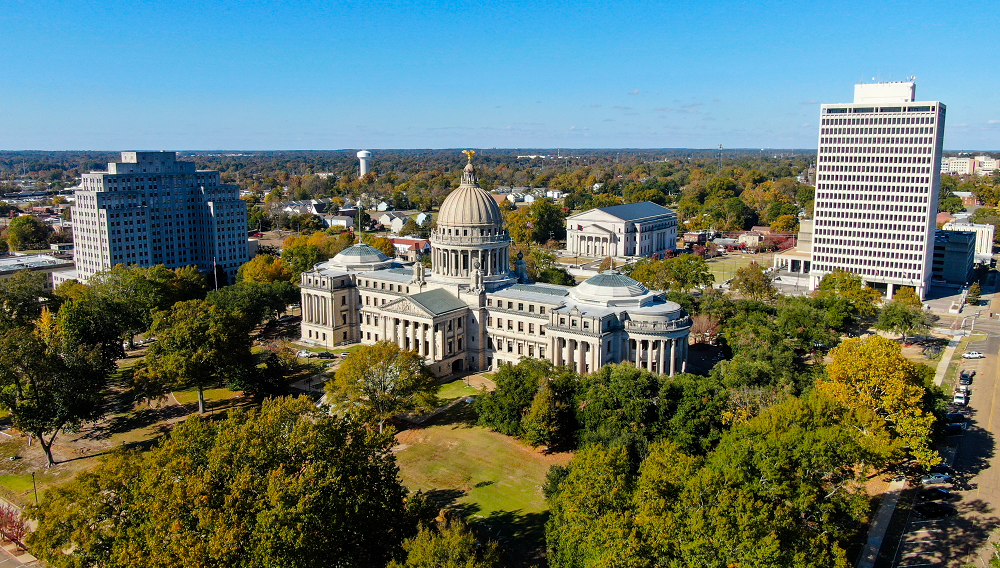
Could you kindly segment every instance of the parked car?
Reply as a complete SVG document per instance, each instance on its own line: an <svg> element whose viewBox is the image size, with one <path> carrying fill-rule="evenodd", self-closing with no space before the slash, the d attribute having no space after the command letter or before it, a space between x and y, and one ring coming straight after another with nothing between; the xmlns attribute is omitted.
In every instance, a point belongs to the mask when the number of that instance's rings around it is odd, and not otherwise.
<svg viewBox="0 0 1000 568"><path fill-rule="evenodd" d="M963 353L962 357L966 359L976 359L985 358L985 355L983 353L975 351L968 351Z"/></svg>
<svg viewBox="0 0 1000 568"><path fill-rule="evenodd" d="M153 343L157 341L157 337L148 337L144 339L143 344L148 344L146 345Z"/></svg>
<svg viewBox="0 0 1000 568"><path fill-rule="evenodd" d="M949 413L945 415L946 420L950 423L962 423L966 422L967 418L963 413L959 412L952 412L954 413Z"/></svg>
<svg viewBox="0 0 1000 568"><path fill-rule="evenodd" d="M920 481L922 485L934 485L945 484L950 483L952 479L950 475L942 473L933 473L922 477Z"/></svg>
<svg viewBox="0 0 1000 568"><path fill-rule="evenodd" d="M954 515L957 512L955 508L949 505L936 502L926 502L915 505L912 510L915 515L922 518L941 518Z"/></svg>
<svg viewBox="0 0 1000 568"><path fill-rule="evenodd" d="M966 406L968 403L968 396L964 393L958 392L954 394L953 400L953 404L960 406Z"/></svg>
<svg viewBox="0 0 1000 568"><path fill-rule="evenodd" d="M971 394L970 385L957 385L954 392L959 393L965 394L967 397L972 395Z"/></svg>
<svg viewBox="0 0 1000 568"><path fill-rule="evenodd" d="M925 501L933 501L948 500L956 497L952 492L946 489L938 487L932 487L922 490L919 494L920 498Z"/></svg>
<svg viewBox="0 0 1000 568"><path fill-rule="evenodd" d="M945 425L944 429L945 435L952 436L959 435L963 434L966 428L966 423L950 423Z"/></svg>
<svg viewBox="0 0 1000 568"><path fill-rule="evenodd" d="M278 317L276 321L281 322L285 322L295 320L296 316L288 314Z"/></svg>
<svg viewBox="0 0 1000 568"><path fill-rule="evenodd" d="M973 381L973 380L972 376L960 376L959 381L960 385L971 385Z"/></svg>
<svg viewBox="0 0 1000 568"><path fill-rule="evenodd" d="M313 352L306 350L301 350L296 353L297 357L304 358L313 358L317 356L317 354Z"/></svg>
<svg viewBox="0 0 1000 568"><path fill-rule="evenodd" d="M339 357L344 358L348 356L350 354L347 352L341 352L339 355Z"/></svg>
<svg viewBox="0 0 1000 568"><path fill-rule="evenodd" d="M332 359L335 357L334 354L328 351L318 352L317 357L321 359Z"/></svg>
<svg viewBox="0 0 1000 568"><path fill-rule="evenodd" d="M940 464L930 468L929 473L934 474L945 474L951 476L953 476L955 473L954 469L946 464Z"/></svg>
<svg viewBox="0 0 1000 568"><path fill-rule="evenodd" d="M962 370L960 373L960 378L972 378L976 376L977 372L976 370Z"/></svg>

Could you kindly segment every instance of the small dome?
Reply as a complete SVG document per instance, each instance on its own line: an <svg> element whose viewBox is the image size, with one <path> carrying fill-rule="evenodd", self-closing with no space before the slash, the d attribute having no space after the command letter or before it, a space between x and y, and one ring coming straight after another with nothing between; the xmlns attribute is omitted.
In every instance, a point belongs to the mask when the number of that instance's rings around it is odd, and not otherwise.
<svg viewBox="0 0 1000 568"><path fill-rule="evenodd" d="M359 243L347 248L336 255L329 263L331 267L349 270L370 269L382 268L391 264L392 260L379 250L369 245L363 243Z"/></svg>
<svg viewBox="0 0 1000 568"><path fill-rule="evenodd" d="M637 281L616 271L608 270L591 277L577 286L579 290L589 296L605 298L618 298L639 296L648 293L647 288Z"/></svg>

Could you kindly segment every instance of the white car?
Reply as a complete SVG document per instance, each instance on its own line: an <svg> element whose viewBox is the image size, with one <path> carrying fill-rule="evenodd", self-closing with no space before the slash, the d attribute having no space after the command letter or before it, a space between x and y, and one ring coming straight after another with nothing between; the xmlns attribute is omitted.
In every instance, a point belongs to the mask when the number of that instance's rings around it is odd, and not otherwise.
<svg viewBox="0 0 1000 568"><path fill-rule="evenodd" d="M966 406L968 403L968 397L965 393L957 392L953 398L953 404L960 406Z"/></svg>
<svg viewBox="0 0 1000 568"><path fill-rule="evenodd" d="M985 358L985 355L983 353L975 351L967 351L961 356L965 359L976 359Z"/></svg>
<svg viewBox="0 0 1000 568"><path fill-rule="evenodd" d="M296 353L296 357L303 358L311 358L316 357L316 354L313 352L305 350L301 350Z"/></svg>

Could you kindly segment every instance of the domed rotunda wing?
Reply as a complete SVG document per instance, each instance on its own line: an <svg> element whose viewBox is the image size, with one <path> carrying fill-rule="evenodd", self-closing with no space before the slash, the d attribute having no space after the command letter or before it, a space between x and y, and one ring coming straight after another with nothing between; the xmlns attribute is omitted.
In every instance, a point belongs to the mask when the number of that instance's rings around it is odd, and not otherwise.
<svg viewBox="0 0 1000 568"><path fill-rule="evenodd" d="M359 243L345 249L339 253L326 264L331 268L351 271L366 270L375 270L391 266L392 260L382 252L369 245L363 243Z"/></svg>
<svg viewBox="0 0 1000 568"><path fill-rule="evenodd" d="M657 298L657 294L651 292L639 282L614 270L607 270L589 278L571 289L570 294L574 299L582 303L610 306L641 306Z"/></svg>

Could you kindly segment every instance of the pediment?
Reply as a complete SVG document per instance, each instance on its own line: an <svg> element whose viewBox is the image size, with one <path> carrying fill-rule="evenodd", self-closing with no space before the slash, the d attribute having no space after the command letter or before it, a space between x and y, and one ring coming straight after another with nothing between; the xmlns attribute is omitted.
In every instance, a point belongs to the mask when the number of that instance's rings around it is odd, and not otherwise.
<svg viewBox="0 0 1000 568"><path fill-rule="evenodd" d="M415 302L407 298L401 298L380 306L380 310L396 313L410 315L432 318L434 315Z"/></svg>

